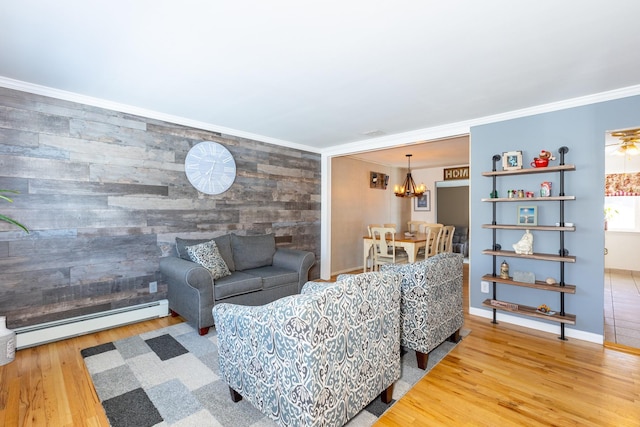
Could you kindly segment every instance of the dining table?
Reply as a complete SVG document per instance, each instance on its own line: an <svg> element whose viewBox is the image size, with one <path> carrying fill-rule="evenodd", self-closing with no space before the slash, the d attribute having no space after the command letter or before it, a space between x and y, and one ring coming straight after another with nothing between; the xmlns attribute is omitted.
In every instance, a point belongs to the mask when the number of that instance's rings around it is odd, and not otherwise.
<svg viewBox="0 0 640 427"><path fill-rule="evenodd" d="M395 247L403 248L407 252L408 258L408 262L411 263L415 262L418 252L421 247L426 247L427 243L427 233L413 233L409 236L404 233L395 233ZM367 261L372 254L371 250L373 246L373 238L369 236L363 236L364 246L363 254L364 256L363 271L366 272L368 268L367 265Z"/></svg>

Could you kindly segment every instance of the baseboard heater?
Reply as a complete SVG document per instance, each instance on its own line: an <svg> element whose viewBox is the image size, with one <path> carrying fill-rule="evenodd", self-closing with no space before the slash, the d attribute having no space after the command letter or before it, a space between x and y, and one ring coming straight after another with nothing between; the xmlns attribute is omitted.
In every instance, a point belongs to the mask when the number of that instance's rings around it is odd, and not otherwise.
<svg viewBox="0 0 640 427"><path fill-rule="evenodd" d="M82 335L154 318L168 316L168 299L157 301L75 317L15 329L16 335L16 348L21 349Z"/></svg>

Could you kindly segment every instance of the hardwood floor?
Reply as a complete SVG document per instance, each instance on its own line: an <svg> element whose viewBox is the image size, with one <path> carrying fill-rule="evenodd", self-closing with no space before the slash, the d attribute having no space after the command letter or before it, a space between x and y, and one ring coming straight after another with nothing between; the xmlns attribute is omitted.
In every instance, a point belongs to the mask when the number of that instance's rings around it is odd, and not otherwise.
<svg viewBox="0 0 640 427"><path fill-rule="evenodd" d="M597 426L638 426L640 422L640 356L616 351L602 346L573 339L561 342L556 336L506 324L492 325L488 319L469 316L467 308L465 326L472 331L455 349L382 417L376 426L425 426L448 425L499 426L519 425L534 426L562 425ZM0 426L109 426L79 352L84 348L178 323L180 318L166 317L19 351L15 361L0 368Z"/></svg>
<svg viewBox="0 0 640 427"><path fill-rule="evenodd" d="M70 427L89 426L110 426L96 394L80 353L82 349L182 322L181 318L168 317L139 323L18 351L15 360L9 364L0 367L0 426L10 427L19 426L56 426Z"/></svg>

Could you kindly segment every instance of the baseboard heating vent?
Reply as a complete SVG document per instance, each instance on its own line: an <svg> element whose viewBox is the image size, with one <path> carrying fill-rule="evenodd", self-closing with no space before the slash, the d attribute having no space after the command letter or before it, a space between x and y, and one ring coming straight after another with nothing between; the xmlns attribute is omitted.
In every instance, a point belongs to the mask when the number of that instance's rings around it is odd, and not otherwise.
<svg viewBox="0 0 640 427"><path fill-rule="evenodd" d="M168 300L163 300L116 309L55 321L15 329L16 335L16 345L18 349L26 348L51 342L99 331L154 318L168 316Z"/></svg>

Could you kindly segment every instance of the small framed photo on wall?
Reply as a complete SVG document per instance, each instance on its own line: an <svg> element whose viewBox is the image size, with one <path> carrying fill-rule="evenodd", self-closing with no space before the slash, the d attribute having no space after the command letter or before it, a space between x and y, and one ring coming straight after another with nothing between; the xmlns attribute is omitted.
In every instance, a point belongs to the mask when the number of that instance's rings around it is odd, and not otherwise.
<svg viewBox="0 0 640 427"><path fill-rule="evenodd" d="M430 192L430 190L427 190L422 196L414 198L414 211L431 211Z"/></svg>
<svg viewBox="0 0 640 427"><path fill-rule="evenodd" d="M522 151L512 151L508 152L504 152L502 155L503 166L503 170L517 170L523 168Z"/></svg>
<svg viewBox="0 0 640 427"><path fill-rule="evenodd" d="M537 226L537 206L517 206L517 225L526 226Z"/></svg>

